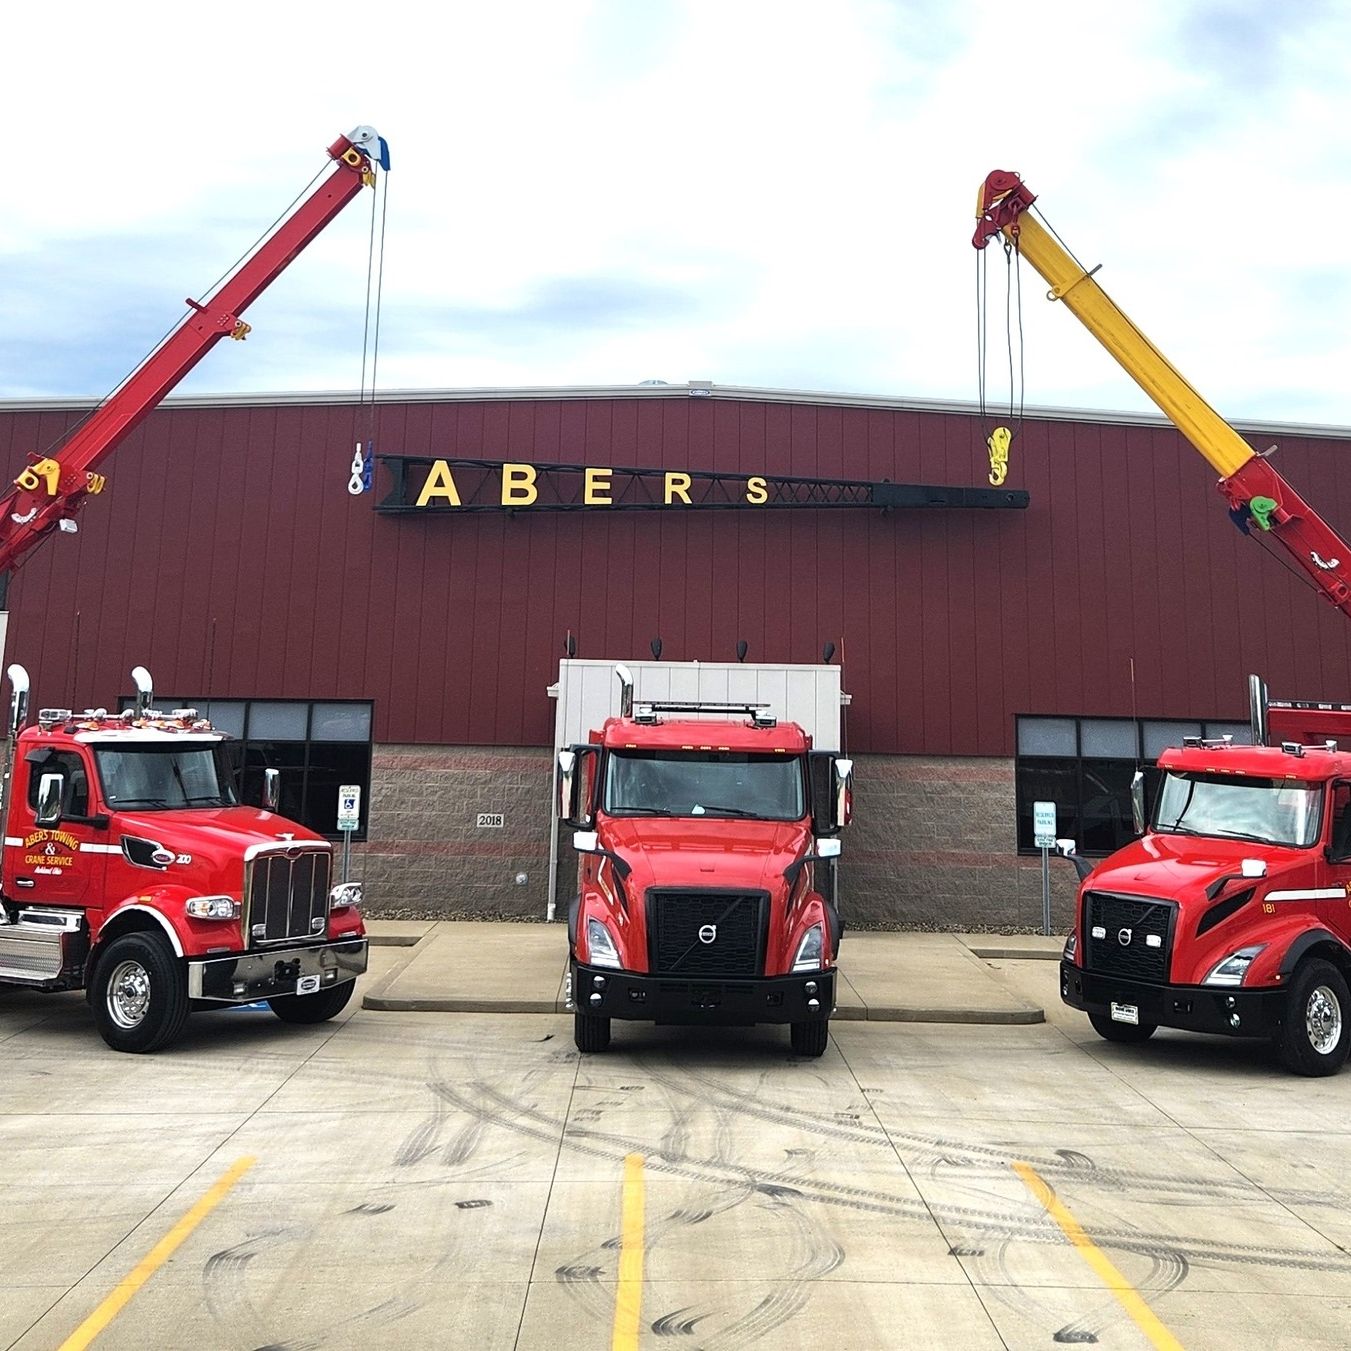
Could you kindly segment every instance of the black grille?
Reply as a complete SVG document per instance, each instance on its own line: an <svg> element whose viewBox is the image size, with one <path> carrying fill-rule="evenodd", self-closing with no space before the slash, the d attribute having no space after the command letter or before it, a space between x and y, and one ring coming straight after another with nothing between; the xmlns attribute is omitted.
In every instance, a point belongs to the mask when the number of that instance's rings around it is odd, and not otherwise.
<svg viewBox="0 0 1351 1351"><path fill-rule="evenodd" d="M653 974L692 976L757 976L764 973L767 896L763 893L651 890L647 896L650 968Z"/></svg>
<svg viewBox="0 0 1351 1351"><path fill-rule="evenodd" d="M1172 903L1089 891L1086 898L1085 933L1088 970L1145 981L1166 983L1168 979L1174 907ZM1102 936L1095 936L1095 930L1102 930Z"/></svg>
<svg viewBox="0 0 1351 1351"><path fill-rule="evenodd" d="M331 858L327 850L294 850L262 853L250 862L247 882L249 937L251 943L273 943L323 935L326 922Z"/></svg>

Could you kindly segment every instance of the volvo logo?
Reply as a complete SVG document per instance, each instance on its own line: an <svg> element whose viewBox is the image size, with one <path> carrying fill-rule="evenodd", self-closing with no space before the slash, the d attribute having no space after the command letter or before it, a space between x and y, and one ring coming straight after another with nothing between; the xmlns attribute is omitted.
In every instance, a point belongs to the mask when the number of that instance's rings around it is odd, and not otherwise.
<svg viewBox="0 0 1351 1351"><path fill-rule="evenodd" d="M1118 931L1117 938L1119 944L1124 947L1131 945L1133 934L1132 928L1123 928Z"/></svg>
<svg viewBox="0 0 1351 1351"><path fill-rule="evenodd" d="M705 924L698 931L698 937L700 942L704 944L712 944L715 940L717 936L717 930L716 925L710 924Z"/></svg>

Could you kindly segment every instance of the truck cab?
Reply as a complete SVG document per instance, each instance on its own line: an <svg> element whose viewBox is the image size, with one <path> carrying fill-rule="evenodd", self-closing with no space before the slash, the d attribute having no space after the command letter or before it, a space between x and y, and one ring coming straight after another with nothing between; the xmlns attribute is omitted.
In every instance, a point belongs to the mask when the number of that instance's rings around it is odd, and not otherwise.
<svg viewBox="0 0 1351 1351"><path fill-rule="evenodd" d="M569 909L570 989L577 1047L590 1053L609 1046L612 1019L720 1025L788 1023L795 1052L817 1057L826 1049L843 925L835 898L834 869L850 807L851 762L812 749L810 737L796 724L779 722L765 705L632 703L632 680L625 682L620 714L592 733L589 743L559 753L559 813L579 854L578 892Z"/></svg>
<svg viewBox="0 0 1351 1351"><path fill-rule="evenodd" d="M25 727L27 678L20 667L11 668L15 692L6 782L3 864L0 868L0 982L49 990L87 989L96 1026L112 1048L132 1052L161 1049L179 1036L190 1009L265 1001L284 1022L311 1023L334 1017L346 1004L368 957L359 883L334 884L330 843L265 807L244 806L237 798L227 736L188 708L163 713L150 709L149 677L138 667L143 698L124 714L44 708L34 726Z"/></svg>
<svg viewBox="0 0 1351 1351"><path fill-rule="evenodd" d="M1159 757L1161 777L1148 830L1093 869L1080 882L1075 922L1060 965L1062 998L1088 1014L1096 1032L1112 1042L1143 1042L1160 1026L1274 1040L1288 1070L1307 1075L1332 1074L1342 1067L1351 1041L1351 756L1334 739L1306 740L1331 724L1351 731L1351 706L1270 704L1270 724L1288 739L1272 745L1191 740ZM1254 718L1255 740L1264 741L1264 719Z"/></svg>

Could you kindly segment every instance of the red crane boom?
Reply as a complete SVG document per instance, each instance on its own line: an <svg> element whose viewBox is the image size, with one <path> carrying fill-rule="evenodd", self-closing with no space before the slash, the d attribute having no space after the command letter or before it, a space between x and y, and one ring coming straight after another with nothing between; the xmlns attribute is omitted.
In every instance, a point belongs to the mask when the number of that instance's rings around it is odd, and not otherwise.
<svg viewBox="0 0 1351 1351"><path fill-rule="evenodd" d="M103 490L105 479L95 471L222 337L243 340L251 328L239 316L365 186L374 186L376 165L389 169L387 144L372 128L362 125L327 148L335 166L321 184L301 202L205 303L188 299L189 314L140 366L50 454L29 453L29 464L0 502L0 579L6 576L55 527L74 518L86 499Z"/></svg>

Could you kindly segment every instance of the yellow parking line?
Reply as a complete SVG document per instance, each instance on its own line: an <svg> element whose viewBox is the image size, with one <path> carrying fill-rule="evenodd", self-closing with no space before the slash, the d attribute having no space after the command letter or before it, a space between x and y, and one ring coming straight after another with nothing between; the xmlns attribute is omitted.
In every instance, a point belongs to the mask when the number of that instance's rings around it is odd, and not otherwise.
<svg viewBox="0 0 1351 1351"><path fill-rule="evenodd" d="M256 1161L252 1156L240 1159L212 1186L70 1337L62 1345L59 1351L83 1351L104 1330L154 1273L174 1252L206 1216L225 1196Z"/></svg>
<svg viewBox="0 0 1351 1351"><path fill-rule="evenodd" d="M644 1204L643 1155L631 1154L626 1157L622 1196L621 1247L611 1347L611 1351L635 1351L638 1346L644 1255Z"/></svg>
<svg viewBox="0 0 1351 1351"><path fill-rule="evenodd" d="M1182 1351L1181 1344L1156 1316L1142 1297L1090 1238L1037 1172L1027 1162L1013 1161L1012 1167L1088 1264L1108 1287L1127 1313L1157 1351Z"/></svg>

